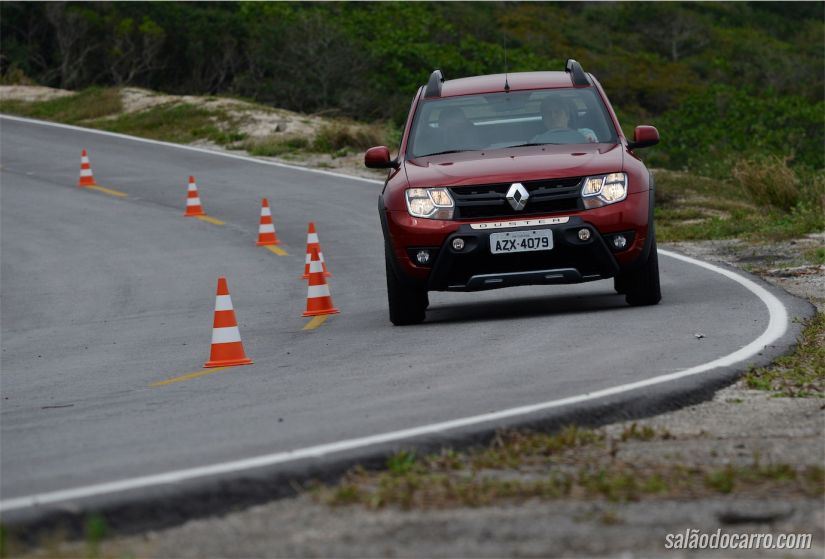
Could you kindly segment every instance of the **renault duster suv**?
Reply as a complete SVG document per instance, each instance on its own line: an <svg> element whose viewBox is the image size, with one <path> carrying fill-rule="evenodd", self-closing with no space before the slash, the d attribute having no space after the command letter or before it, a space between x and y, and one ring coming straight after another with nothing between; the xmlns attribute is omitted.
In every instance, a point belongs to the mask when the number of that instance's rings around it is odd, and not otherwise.
<svg viewBox="0 0 825 559"><path fill-rule="evenodd" d="M437 69L414 97L396 159L385 146L370 148L365 155L366 167L390 169L378 205L384 235L390 320L397 326L424 321L429 291L477 291L521 285L575 283L614 278L614 286L630 305L653 305L661 299L653 216L653 178L634 151L659 142L658 130L650 126L637 126L632 142L626 139L601 85L574 60L568 60L564 72L535 72L480 76L446 81Z"/></svg>

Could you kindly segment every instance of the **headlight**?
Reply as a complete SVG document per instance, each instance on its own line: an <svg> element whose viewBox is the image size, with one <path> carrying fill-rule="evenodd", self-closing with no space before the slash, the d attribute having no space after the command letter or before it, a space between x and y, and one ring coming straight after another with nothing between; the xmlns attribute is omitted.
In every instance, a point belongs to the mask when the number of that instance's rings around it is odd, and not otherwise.
<svg viewBox="0 0 825 559"><path fill-rule="evenodd" d="M452 219L455 204L448 190L444 188L414 188L406 190L406 200L409 214L415 217L430 219L438 219L445 220Z"/></svg>
<svg viewBox="0 0 825 559"><path fill-rule="evenodd" d="M594 208L618 202L624 200L627 195L627 175L624 173L611 173L611 174L586 177L581 193L584 200L585 208Z"/></svg>

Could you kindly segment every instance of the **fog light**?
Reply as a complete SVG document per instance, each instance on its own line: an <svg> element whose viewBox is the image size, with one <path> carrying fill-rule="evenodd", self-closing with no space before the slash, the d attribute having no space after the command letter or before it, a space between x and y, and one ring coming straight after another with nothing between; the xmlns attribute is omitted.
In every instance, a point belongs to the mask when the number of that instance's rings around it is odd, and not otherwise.
<svg viewBox="0 0 825 559"><path fill-rule="evenodd" d="M418 263L424 265L428 263L430 259L430 255L429 251L424 250L420 250L416 255L416 259Z"/></svg>
<svg viewBox="0 0 825 559"><path fill-rule="evenodd" d="M463 239L459 238L455 238L452 242L452 246L454 250L459 251L463 250L465 243Z"/></svg>
<svg viewBox="0 0 825 559"><path fill-rule="evenodd" d="M613 246L617 249L621 249L625 248L627 244L627 240L625 236L623 235L617 235L613 237Z"/></svg>
<svg viewBox="0 0 825 559"><path fill-rule="evenodd" d="M589 229L583 228L578 231L578 238L582 241L586 241L590 239L591 234Z"/></svg>

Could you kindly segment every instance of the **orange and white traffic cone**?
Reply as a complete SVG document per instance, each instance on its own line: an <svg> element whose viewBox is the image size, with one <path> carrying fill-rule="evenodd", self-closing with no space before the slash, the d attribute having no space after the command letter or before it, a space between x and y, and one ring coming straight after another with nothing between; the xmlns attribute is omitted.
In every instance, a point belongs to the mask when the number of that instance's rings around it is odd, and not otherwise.
<svg viewBox="0 0 825 559"><path fill-rule="evenodd" d="M318 249L314 245L311 249L307 302L307 306L303 316L314 316L334 314L339 313L339 309L334 307L329 288L324 276L324 272Z"/></svg>
<svg viewBox="0 0 825 559"><path fill-rule="evenodd" d="M81 155L80 173L78 185L80 187L96 186L96 184L90 164L86 149L83 149Z"/></svg>
<svg viewBox="0 0 825 559"><path fill-rule="evenodd" d="M267 199L263 197L260 218L258 239L256 243L257 246L279 245L280 242L276 235L270 207Z"/></svg>
<svg viewBox="0 0 825 559"><path fill-rule="evenodd" d="M189 176L188 192L187 195L186 208L184 216L189 217L201 216L206 215L202 207L194 176Z"/></svg>
<svg viewBox="0 0 825 559"><path fill-rule="evenodd" d="M219 277L217 288L210 359L203 366L207 368L231 366L252 364L252 360L246 357L242 343L225 276Z"/></svg>
<svg viewBox="0 0 825 559"><path fill-rule="evenodd" d="M305 261L305 270L303 275L303 279L308 279L310 274L311 251L313 247L317 249L323 271L323 275L327 277L333 275L328 271L320 245L314 222L309 223L307 238L307 247Z"/></svg>

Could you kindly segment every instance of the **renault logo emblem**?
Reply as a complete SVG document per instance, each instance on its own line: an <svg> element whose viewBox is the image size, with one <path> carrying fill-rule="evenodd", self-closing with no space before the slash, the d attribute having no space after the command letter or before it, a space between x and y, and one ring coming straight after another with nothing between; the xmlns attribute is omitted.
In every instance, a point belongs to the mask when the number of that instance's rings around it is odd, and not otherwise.
<svg viewBox="0 0 825 559"><path fill-rule="evenodd" d="M522 183L513 183L507 192L506 199L512 208L516 211L523 210L530 196Z"/></svg>

